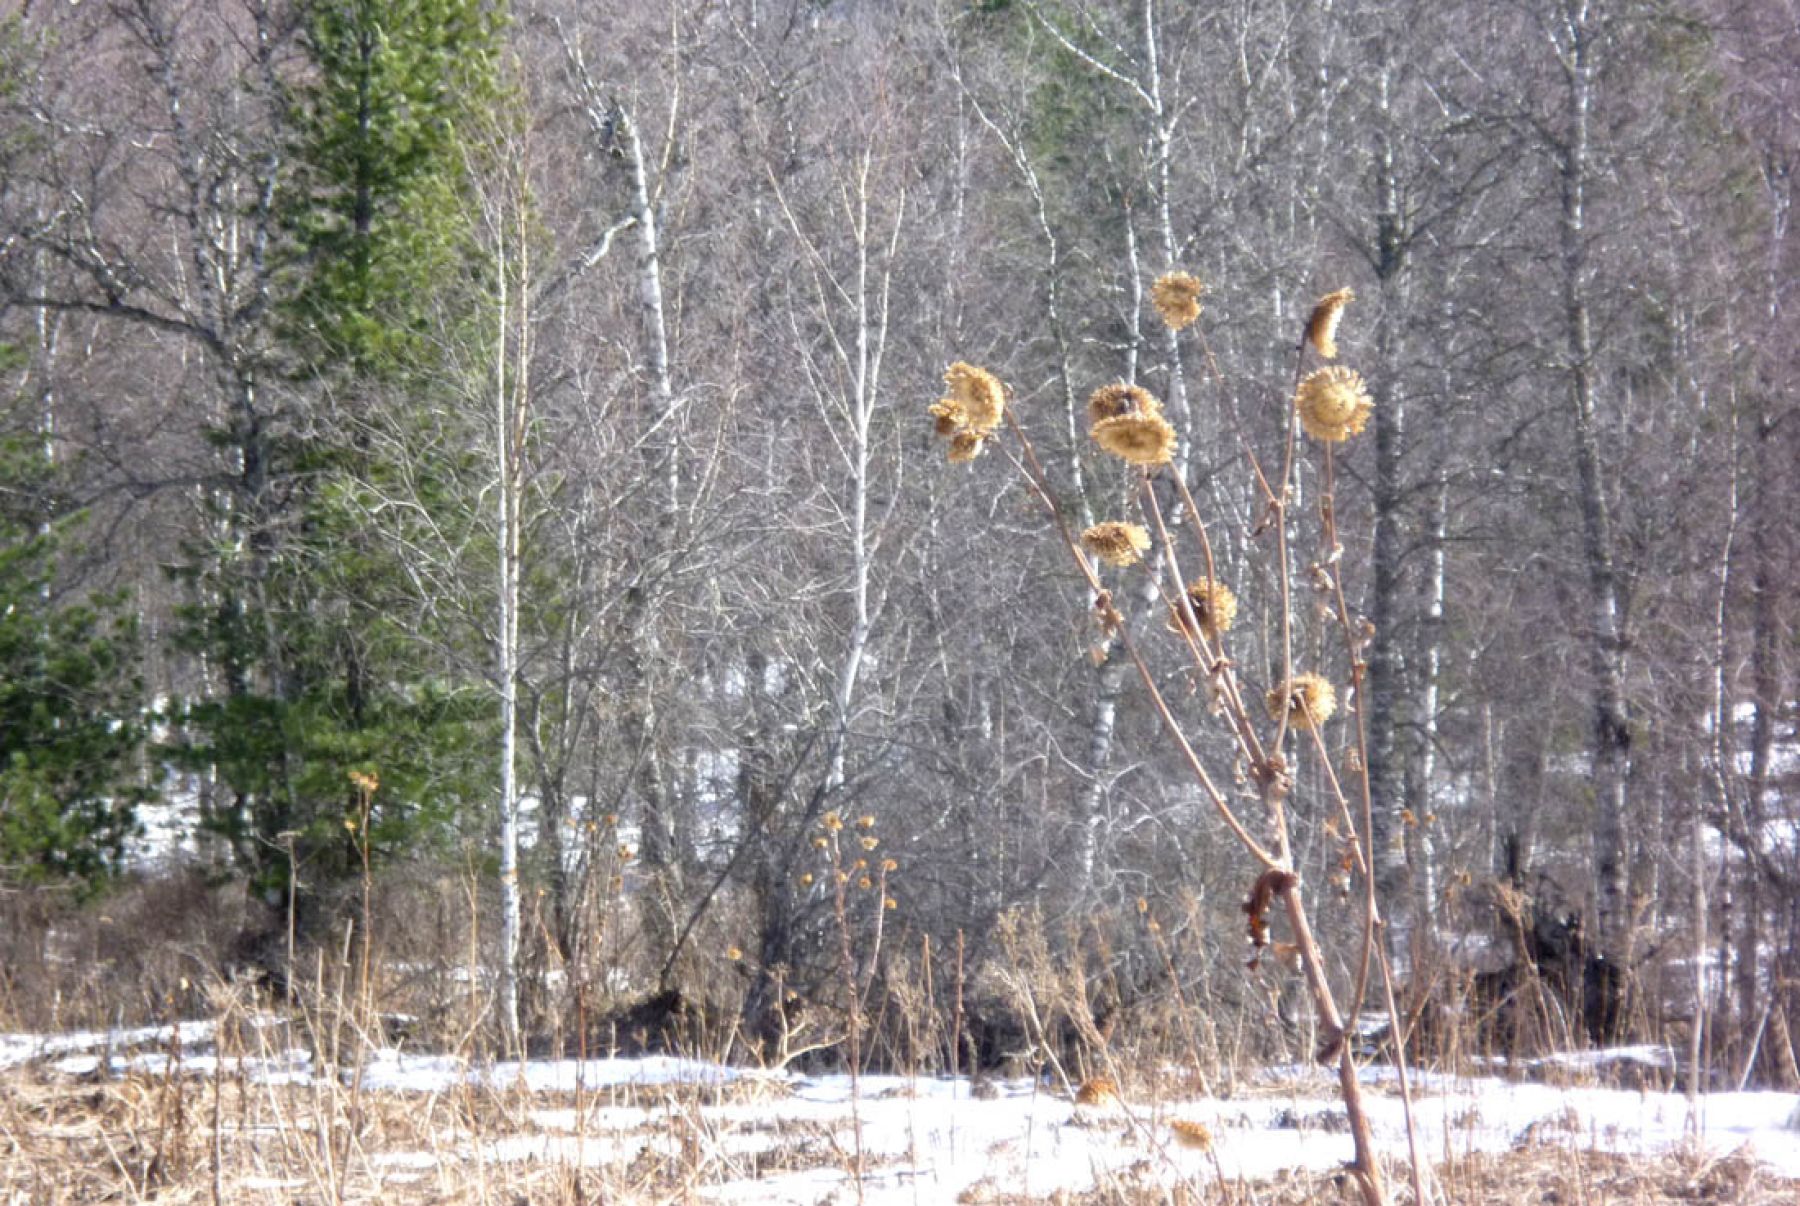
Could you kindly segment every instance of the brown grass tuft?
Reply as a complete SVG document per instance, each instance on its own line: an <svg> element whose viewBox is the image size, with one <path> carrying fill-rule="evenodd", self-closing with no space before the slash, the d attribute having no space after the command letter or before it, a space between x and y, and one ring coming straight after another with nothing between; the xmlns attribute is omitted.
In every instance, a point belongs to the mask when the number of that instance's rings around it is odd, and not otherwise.
<svg viewBox="0 0 1800 1206"><path fill-rule="evenodd" d="M1097 1075L1084 1080L1078 1088L1075 1097L1076 1104L1084 1106L1095 1107L1114 1106L1120 1104L1122 1099L1117 1083L1110 1077L1103 1075Z"/></svg>
<svg viewBox="0 0 1800 1206"><path fill-rule="evenodd" d="M1213 1145L1213 1137L1211 1131L1205 1124L1194 1120L1178 1119L1170 1122L1170 1129L1177 1144L1183 1147L1204 1151L1210 1150Z"/></svg>

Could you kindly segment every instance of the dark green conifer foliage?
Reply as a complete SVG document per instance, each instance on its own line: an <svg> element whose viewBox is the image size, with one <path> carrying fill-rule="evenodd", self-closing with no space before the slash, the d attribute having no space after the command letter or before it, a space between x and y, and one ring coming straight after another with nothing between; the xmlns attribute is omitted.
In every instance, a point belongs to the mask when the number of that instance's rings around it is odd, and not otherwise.
<svg viewBox="0 0 1800 1206"><path fill-rule="evenodd" d="M501 10L472 0L314 0L304 8L302 43L310 62L288 105L287 172L277 207L284 239L276 312L283 385L312 419L277 451L281 514L257 520L263 556L201 555L194 560L198 603L188 610L187 644L216 667L225 687L184 709L181 728L191 739L177 756L189 766L214 768L228 795L210 818L263 887L278 887L289 872L282 833L296 833L314 881L355 868L357 844L343 822L357 807L350 771L378 774L370 838L379 857L443 832L493 777L479 754L492 723L486 689L453 658L424 655L456 640L425 607L390 541L370 528L371 497L392 496L403 480L454 493L467 465L453 442L394 440L395 418L415 409L420 384L438 374L439 337L481 266L469 213L464 135L496 100ZM413 490L408 502L431 509L444 500ZM399 463L421 453L437 463Z"/></svg>
<svg viewBox="0 0 1800 1206"><path fill-rule="evenodd" d="M138 672L138 630L118 595L65 593L58 580L59 556L83 520L81 513L58 504L51 471L36 438L0 437L0 877L30 880L76 878L96 887L119 864L125 841L135 829L135 807L150 796L139 758L144 740L144 687Z"/></svg>
<svg viewBox="0 0 1800 1206"><path fill-rule="evenodd" d="M292 146L293 188L283 214L292 236L299 280L290 311L293 340L316 368L329 364L355 373L388 375L426 353L421 341L432 319L431 306L448 277L471 267L470 209L464 186L465 138L497 99L500 9L479 0L316 0L307 8L304 43L317 73L296 95Z"/></svg>

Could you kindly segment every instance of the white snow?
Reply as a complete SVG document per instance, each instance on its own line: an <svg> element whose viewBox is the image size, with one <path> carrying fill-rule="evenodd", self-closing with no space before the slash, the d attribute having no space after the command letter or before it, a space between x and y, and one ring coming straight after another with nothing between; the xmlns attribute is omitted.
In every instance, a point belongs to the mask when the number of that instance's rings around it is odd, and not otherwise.
<svg viewBox="0 0 1800 1206"><path fill-rule="evenodd" d="M442 1092L459 1084L483 1084L495 1088L525 1088L534 1092L568 1092L616 1087L681 1084L722 1085L742 1078L746 1073L720 1064L662 1056L627 1059L555 1060L511 1061L482 1066L456 1056L410 1055L394 1049L376 1050L364 1068L362 1082L364 1089L419 1092Z"/></svg>
<svg viewBox="0 0 1800 1206"><path fill-rule="evenodd" d="M59 1055L159 1044L166 1048L172 1039L178 1039L184 1048L212 1039L217 1024L210 1020L177 1022L172 1026L149 1026L98 1031L78 1031L59 1034L0 1034L0 1070Z"/></svg>

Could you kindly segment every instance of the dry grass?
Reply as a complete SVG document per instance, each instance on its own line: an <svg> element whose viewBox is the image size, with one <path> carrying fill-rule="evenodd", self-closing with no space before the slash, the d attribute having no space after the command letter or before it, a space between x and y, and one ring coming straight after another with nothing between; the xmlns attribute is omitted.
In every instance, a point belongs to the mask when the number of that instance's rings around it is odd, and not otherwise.
<svg viewBox="0 0 1800 1206"><path fill-rule="evenodd" d="M1659 1206L1663 1204L1730 1203L1734 1206L1783 1206L1796 1200L1796 1183L1770 1178L1743 1156L1698 1160L1678 1155L1657 1159L1528 1147L1503 1154L1468 1156L1436 1170L1449 1202L1511 1206L1590 1203L1612 1206ZM959 1201L974 1206L1247 1206L1298 1206L1357 1201L1359 1196L1347 1173L1292 1173L1258 1184L1164 1183L1151 1160L1139 1166L1140 1177L1120 1176L1087 1192L1026 1196L983 1181L960 1196ZM1397 1188L1397 1202L1410 1200Z"/></svg>
<svg viewBox="0 0 1800 1206"><path fill-rule="evenodd" d="M766 1084L628 1086L578 1094L469 1085L437 1092L353 1091L331 1078L286 1085L255 1085L229 1057L217 1067L177 1074L133 1072L114 1080L33 1066L0 1075L0 1203L156 1202L683 1202L708 1187L806 1171L846 1172L850 1117L788 1117ZM1447 1201L1507 1203L1782 1203L1794 1201L1798 1185L1779 1180L1747 1156L1619 1156L1581 1150L1579 1136L1558 1131L1522 1137L1505 1153L1460 1156L1434 1170ZM974 1203L1311 1203L1355 1200L1355 1188L1344 1173L1291 1171L1250 1185L1208 1175L1182 1175L1151 1146L1139 1162L1102 1175L1095 1189L1027 1195L995 1174L965 1190L959 1200ZM914 1163L898 1152L870 1156L868 1175L882 1179ZM1204 1134L1231 1143L1229 1122Z"/></svg>
<svg viewBox="0 0 1800 1206"><path fill-rule="evenodd" d="M830 1127L774 1119L737 1123L729 1135L701 1107L745 1103L750 1090L655 1087L584 1095L471 1088L446 1093L368 1092L355 1097L335 1085L256 1085L229 1074L216 1078L131 1074L112 1082L19 1071L0 1079L0 1203L59 1204L154 1199L160 1202L554 1202L679 1199L701 1184L814 1167L840 1167ZM618 1110L634 1111L638 1118L620 1126Z"/></svg>

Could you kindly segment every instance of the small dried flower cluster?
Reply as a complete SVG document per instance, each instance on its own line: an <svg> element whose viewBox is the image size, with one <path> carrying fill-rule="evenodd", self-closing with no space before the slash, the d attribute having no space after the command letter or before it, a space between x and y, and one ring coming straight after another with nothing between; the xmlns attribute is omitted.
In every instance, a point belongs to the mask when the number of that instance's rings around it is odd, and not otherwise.
<svg viewBox="0 0 1800 1206"><path fill-rule="evenodd" d="M1005 413L1005 388L998 378L984 369L959 361L949 366L944 378L950 393L929 408L937 434L950 440L948 459L953 463L968 463L979 455L986 441L997 429Z"/></svg>
<svg viewBox="0 0 1800 1206"><path fill-rule="evenodd" d="M1181 271L1171 271L1160 276L1152 285L1151 293L1152 303L1169 329L1180 331L1193 323L1201 312L1200 298L1204 292L1204 286L1194 275Z"/></svg>
<svg viewBox="0 0 1800 1206"><path fill-rule="evenodd" d="M1180 601L1170 605L1169 627L1173 632L1200 635L1216 640L1233 626L1238 608L1238 602L1233 592L1221 582L1214 579L1202 579L1191 582L1185 593L1187 609L1183 608ZM1192 611L1194 621L1198 622L1198 633L1191 627L1187 613L1188 609Z"/></svg>
<svg viewBox="0 0 1800 1206"><path fill-rule="evenodd" d="M1323 442L1341 442L1363 431L1374 406L1360 374L1340 366L1330 366L1311 373L1299 385L1295 400L1302 426L1309 435Z"/></svg>
<svg viewBox="0 0 1800 1206"><path fill-rule="evenodd" d="M1336 710L1335 690L1327 679L1315 673L1305 673L1295 677L1280 687L1270 690L1265 699L1271 719L1280 720L1285 712L1288 724L1295 729L1313 729L1329 720Z"/></svg>
<svg viewBox="0 0 1800 1206"><path fill-rule="evenodd" d="M846 820L837 810L831 810L820 818L820 832L812 838L812 847L824 853L832 867L832 879L839 885L853 885L860 890L867 891L886 887L888 876L899 869L897 861L889 856L872 865L868 857L857 857L846 863L845 849L855 850L837 836L846 830ZM854 819L854 828L848 836L855 836L857 846L864 852L874 852L880 845L880 839L872 832L876 825L876 816L864 814ZM811 871L798 875L798 886L809 890L819 880ZM883 890L881 907L886 910L897 909L897 901Z"/></svg>
<svg viewBox="0 0 1800 1206"><path fill-rule="evenodd" d="M364 796L371 796L379 789L379 776L374 772L353 771L349 771L348 778L352 785Z"/></svg>
<svg viewBox="0 0 1800 1206"><path fill-rule="evenodd" d="M1083 546L1089 553L1115 567L1126 567L1136 563L1150 546L1150 538L1146 529L1139 525L1114 521L1109 521L1092 526L1083 532L1081 538Z"/></svg>

